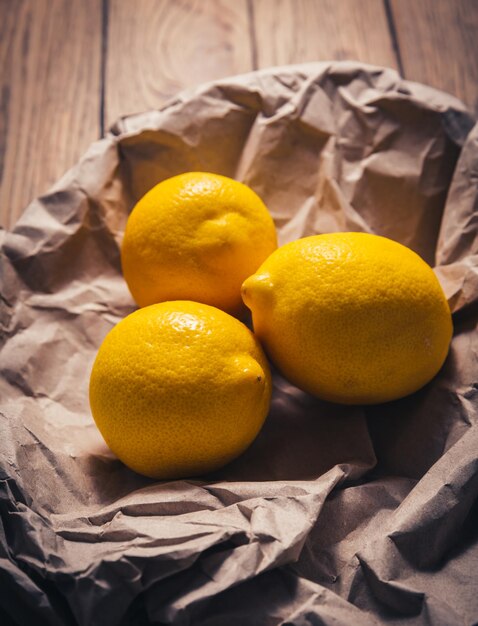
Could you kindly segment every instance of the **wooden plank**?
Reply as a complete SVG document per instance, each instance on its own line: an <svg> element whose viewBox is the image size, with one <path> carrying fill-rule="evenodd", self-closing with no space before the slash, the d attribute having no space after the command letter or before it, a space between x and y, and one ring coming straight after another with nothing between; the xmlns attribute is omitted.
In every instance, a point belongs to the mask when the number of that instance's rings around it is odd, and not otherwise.
<svg viewBox="0 0 478 626"><path fill-rule="evenodd" d="M31 199L41 194L71 166L94 139L98 138L100 131L99 107L100 99L101 3L96 0L0 0L0 220L3 227L11 227Z"/></svg>
<svg viewBox="0 0 478 626"><path fill-rule="evenodd" d="M247 0L160 0L136 0L134 4L120 0L110 0L106 78L106 127L110 126L119 116L158 107L179 91L206 81L252 70L252 50Z"/></svg>
<svg viewBox="0 0 478 626"><path fill-rule="evenodd" d="M397 63L388 29L386 14L382 0L252 0L254 30L257 48L257 61L259 67L320 60L357 60L368 63L396 68Z"/></svg>
<svg viewBox="0 0 478 626"><path fill-rule="evenodd" d="M473 110L478 112L478 1L472 0L391 0L391 7L405 75L409 79L429 84L459 97Z"/></svg>

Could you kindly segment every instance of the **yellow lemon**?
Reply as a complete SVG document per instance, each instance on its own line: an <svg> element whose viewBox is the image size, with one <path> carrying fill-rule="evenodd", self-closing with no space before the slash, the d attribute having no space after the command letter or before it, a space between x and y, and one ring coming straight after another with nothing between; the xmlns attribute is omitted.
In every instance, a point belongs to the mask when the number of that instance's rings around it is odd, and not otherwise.
<svg viewBox="0 0 478 626"><path fill-rule="evenodd" d="M244 451L258 434L269 408L271 389L271 380L266 358L254 334L238 320L214 307L186 301L161 303L140 309L125 318L110 331L100 348L93 366L90 382L90 405L95 422L109 447L127 466L140 473L155 478L177 478L195 475L221 467Z"/></svg>
<svg viewBox="0 0 478 626"><path fill-rule="evenodd" d="M191 300L212 305L229 312L236 312L242 305L240 290L242 282L257 269L269 254L277 248L277 239L273 221L261 199L246 185L223 176L210 173L192 172L170 178L153 187L135 206L128 219L122 246L122 265L124 277L135 300L141 306L169 300Z"/></svg>
<svg viewBox="0 0 478 626"><path fill-rule="evenodd" d="M431 268L416 254L405 246L383 237L361 233L335 233L308 237L285 245L272 254L243 286L243 300L252 311L254 328L270 357L289 380L305 390L327 400L342 403L378 403L402 397L419 389L439 371L447 354L452 334L452 324L450 310L440 285Z"/></svg>

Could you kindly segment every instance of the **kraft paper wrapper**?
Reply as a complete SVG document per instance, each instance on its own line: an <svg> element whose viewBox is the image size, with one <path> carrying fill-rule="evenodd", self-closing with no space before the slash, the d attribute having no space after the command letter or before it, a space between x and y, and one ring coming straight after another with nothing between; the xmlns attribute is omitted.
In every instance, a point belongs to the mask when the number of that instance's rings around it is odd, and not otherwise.
<svg viewBox="0 0 478 626"><path fill-rule="evenodd" d="M182 94L159 110L123 118L44 196L32 202L12 232L2 232L0 476L0 623L96 626L166 624L205 626L307 625L364 626L387 624L469 626L478 622L478 333L478 128L459 100L427 87L402 80L394 71L351 63L317 63L266 70L209 84ZM135 308L121 274L119 248L129 210L148 189L167 177L190 170L214 171L246 182L264 199L275 221L281 243L314 233L350 230L378 233L405 243L434 266L452 307L455 332L448 359L438 376L422 390L402 400L372 407L343 407L319 401L275 374L272 407L262 432L244 455L223 469L201 479L161 482L147 479L129 470L108 451L91 418L87 393L91 366L99 345L111 327Z"/></svg>

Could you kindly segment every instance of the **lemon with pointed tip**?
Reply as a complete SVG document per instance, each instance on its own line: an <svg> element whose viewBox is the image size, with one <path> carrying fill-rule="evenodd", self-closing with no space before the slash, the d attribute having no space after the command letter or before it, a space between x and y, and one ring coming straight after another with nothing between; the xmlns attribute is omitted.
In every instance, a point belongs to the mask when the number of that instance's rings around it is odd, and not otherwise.
<svg viewBox="0 0 478 626"><path fill-rule="evenodd" d="M219 309L193 302L177 301L157 304L140 309L125 318L111 330L102 343L93 366L90 381L90 405L95 422L109 447L128 467L144 475L160 479L188 477L217 469L242 453L256 437L268 412L271 392L271 380L267 360L255 336L245 325Z"/></svg>
<svg viewBox="0 0 478 626"><path fill-rule="evenodd" d="M334 233L308 237L286 244L271 255L243 285L243 299L252 312L254 329L272 360L289 380L304 390L330 401L348 404L357 403L380 403L405 396L419 389L437 374L447 355L452 334L452 322L448 303L433 270L413 251L391 239L364 233Z"/></svg>
<svg viewBox="0 0 478 626"><path fill-rule="evenodd" d="M256 193L246 185L225 176L201 172L190 172L164 180L154 187L136 204L127 221L121 252L123 274L133 296L140 307L163 301L183 299L209 304L235 314L242 305L240 290L242 284L277 247L277 239L273 221L265 205Z"/></svg>

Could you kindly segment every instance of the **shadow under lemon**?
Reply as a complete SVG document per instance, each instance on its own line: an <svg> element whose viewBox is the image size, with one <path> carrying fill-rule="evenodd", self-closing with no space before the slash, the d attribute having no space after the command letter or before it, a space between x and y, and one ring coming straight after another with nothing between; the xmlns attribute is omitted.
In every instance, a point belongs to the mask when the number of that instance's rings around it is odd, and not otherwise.
<svg viewBox="0 0 478 626"><path fill-rule="evenodd" d="M453 390L456 373L454 350L452 349L439 375L420 390L407 397L387 403L361 406L339 405L323 401L289 383L277 370L273 369L273 389L270 411L260 432L248 449L224 467L206 474L179 479L193 482L240 481L256 482L280 480L314 480L335 466L341 466L348 480L356 480L373 469L373 475L402 475L417 479L421 477L460 434L452 432L448 417L452 406L456 412L457 398ZM90 443L90 461L100 477L108 473L110 486L119 474L133 489L163 481L136 474L115 457L98 434L98 440Z"/></svg>
<svg viewBox="0 0 478 626"><path fill-rule="evenodd" d="M313 480L337 465L342 465L348 478L357 478L375 465L375 456L368 432L364 409L360 407L343 406L326 402L298 389L281 376L277 371L273 371L273 390L270 412L259 435L243 454L223 468L207 475L209 479L234 481L303 480Z"/></svg>
<svg viewBox="0 0 478 626"><path fill-rule="evenodd" d="M297 388L284 379L278 372L273 370L273 390L270 411L260 432L249 448L234 460L216 471L190 478L195 481L247 481L254 482L278 480L313 480L337 465L343 466L346 476L352 479L359 477L374 466L376 461L363 407L345 406L325 402ZM120 473L133 473L117 459L102 440L98 440L92 451L92 455L100 465L97 469L110 473L112 460ZM143 477L145 485L159 481L147 477ZM104 464L111 466L108 471ZM188 476L181 479L188 480Z"/></svg>

